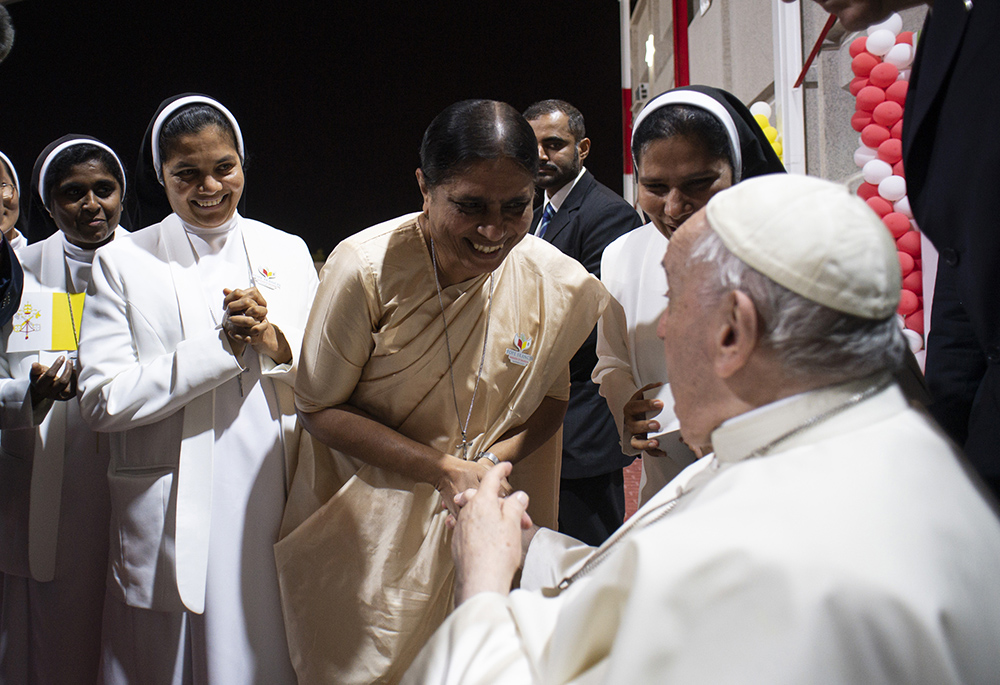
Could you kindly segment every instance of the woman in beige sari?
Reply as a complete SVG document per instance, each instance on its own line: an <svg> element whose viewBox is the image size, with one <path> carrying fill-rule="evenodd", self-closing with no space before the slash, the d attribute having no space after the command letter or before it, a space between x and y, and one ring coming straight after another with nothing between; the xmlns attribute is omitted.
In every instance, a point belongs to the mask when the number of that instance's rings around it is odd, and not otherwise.
<svg viewBox="0 0 1000 685"><path fill-rule="evenodd" d="M423 211L373 226L340 243L326 263L305 336L296 389L298 411L313 439L304 443L276 553L293 662L302 683L389 683L398 681L423 643L452 608L453 570L443 505L452 506L454 495L476 485L488 468L499 460L515 462L511 485L529 492L532 518L546 525L556 525L561 423L569 393L568 361L593 327L607 301L606 290L577 263L543 241L528 236L537 163L537 145L529 124L508 104L481 100L456 103L437 116L425 133L416 177L423 197Z"/></svg>

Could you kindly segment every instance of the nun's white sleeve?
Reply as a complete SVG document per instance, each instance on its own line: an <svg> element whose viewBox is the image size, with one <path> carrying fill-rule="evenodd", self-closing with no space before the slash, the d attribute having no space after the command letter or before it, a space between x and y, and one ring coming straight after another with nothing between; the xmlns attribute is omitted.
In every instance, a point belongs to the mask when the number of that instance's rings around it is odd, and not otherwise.
<svg viewBox="0 0 1000 685"><path fill-rule="evenodd" d="M134 250L99 250L95 256L81 328L80 363L81 413L95 431L120 431L157 422L175 413L191 401L238 375L242 368L229 349L225 334L221 329L212 329L186 337L171 348L159 342L160 333L153 322L158 306L177 308L169 279L162 285L166 291L159 302L134 302L127 299L122 267L134 278L154 278L157 274L142 271L145 252Z"/></svg>
<svg viewBox="0 0 1000 685"><path fill-rule="evenodd" d="M16 430L34 427L41 424L54 402L50 399L44 399L36 408L32 404L29 378L15 378L7 355L4 351L0 356L0 430ZM6 346L6 336L10 331L9 324L5 329L4 346Z"/></svg>
<svg viewBox="0 0 1000 685"><path fill-rule="evenodd" d="M284 335L293 356L289 362L277 364L265 354L259 355L262 375L294 388L306 323L319 283L315 265L304 241L299 237L270 228L277 235L271 239L282 243L274 247L290 265L283 268L284 283L282 287L294 296L283 301L283 306L274 307L270 304L276 301L274 295L265 289L258 289L269 303L267 318Z"/></svg>
<svg viewBox="0 0 1000 685"><path fill-rule="evenodd" d="M631 457L641 452L631 446L630 435L625 436L624 421L624 406L638 389L633 377L626 314L619 300L621 293L616 292L616 284L622 280L615 277L616 266L621 263L617 255L624 242L620 240L611 244L604 252L601 265L602 281L612 297L598 322L597 345L596 349L598 361L592 374L592 381L599 385L599 392L605 398L618 430L622 452Z"/></svg>

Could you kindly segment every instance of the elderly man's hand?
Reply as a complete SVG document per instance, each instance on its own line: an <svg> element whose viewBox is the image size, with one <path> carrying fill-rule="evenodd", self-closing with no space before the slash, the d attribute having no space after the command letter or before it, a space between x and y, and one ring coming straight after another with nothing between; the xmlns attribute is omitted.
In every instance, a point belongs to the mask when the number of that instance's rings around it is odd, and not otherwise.
<svg viewBox="0 0 1000 685"><path fill-rule="evenodd" d="M659 449L659 442L655 439L649 440L645 439L649 432L654 432L660 430L660 424L655 420L646 420L647 413L657 413L663 409L663 402L656 399L648 400L644 398L644 393L648 390L660 387L664 383L650 383L637 390L624 406L624 429L626 434L631 436L630 443L633 449L644 451L652 456L665 457L666 453Z"/></svg>
<svg viewBox="0 0 1000 685"><path fill-rule="evenodd" d="M500 496L501 481L511 473L511 465L506 461L489 469L476 492L462 492L463 505L458 515L452 539L452 553L456 568L456 584L455 597L456 607L477 593L490 591L506 594L522 558L522 528L532 526L526 512L529 497L523 492L519 491L506 498Z"/></svg>

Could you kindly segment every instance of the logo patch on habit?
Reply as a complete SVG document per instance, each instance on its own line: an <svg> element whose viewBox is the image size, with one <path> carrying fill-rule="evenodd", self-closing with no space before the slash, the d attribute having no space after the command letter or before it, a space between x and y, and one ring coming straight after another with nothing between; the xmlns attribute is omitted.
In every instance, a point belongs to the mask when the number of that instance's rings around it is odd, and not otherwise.
<svg viewBox="0 0 1000 685"><path fill-rule="evenodd" d="M506 354L511 362L525 367L534 357L526 352L532 344L532 338L519 333L514 337L513 346L515 347L506 349Z"/></svg>
<svg viewBox="0 0 1000 685"><path fill-rule="evenodd" d="M280 285L277 280L275 272L269 270L265 267L260 267L257 271L255 278L257 284L272 290L279 289Z"/></svg>

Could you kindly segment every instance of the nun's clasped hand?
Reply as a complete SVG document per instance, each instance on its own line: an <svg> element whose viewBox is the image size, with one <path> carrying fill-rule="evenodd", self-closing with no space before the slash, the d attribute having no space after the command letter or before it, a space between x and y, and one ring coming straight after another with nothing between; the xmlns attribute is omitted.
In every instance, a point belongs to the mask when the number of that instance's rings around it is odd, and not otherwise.
<svg viewBox="0 0 1000 685"><path fill-rule="evenodd" d="M77 392L77 374L75 365L63 356L59 356L49 368L38 363L33 363L30 372L30 393L33 406L37 406L46 399L60 401L65 401L74 397Z"/></svg>
<svg viewBox="0 0 1000 685"><path fill-rule="evenodd" d="M223 329L230 340L234 354L240 357L246 345L250 345L257 352L266 355L279 364L289 362L292 356L290 347L281 331L267 320L267 303L257 288L241 289L227 289L223 291L225 313L222 324Z"/></svg>

